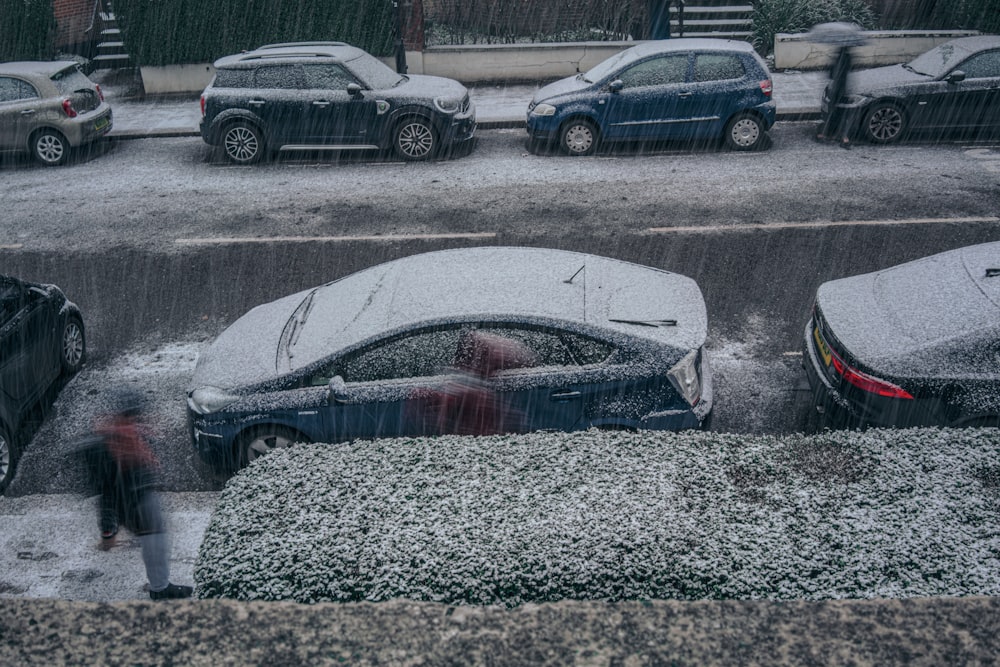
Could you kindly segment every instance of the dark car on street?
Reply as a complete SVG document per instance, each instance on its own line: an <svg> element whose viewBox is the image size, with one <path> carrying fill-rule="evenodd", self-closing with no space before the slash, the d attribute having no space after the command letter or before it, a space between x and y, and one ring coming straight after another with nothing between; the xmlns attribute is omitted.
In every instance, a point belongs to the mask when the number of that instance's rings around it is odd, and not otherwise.
<svg viewBox="0 0 1000 667"><path fill-rule="evenodd" d="M36 161L45 166L55 166L65 163L73 149L96 141L106 135L112 128L112 110L104 98L99 86L90 80L75 61L28 61L0 63L0 151L29 152Z"/></svg>
<svg viewBox="0 0 1000 667"><path fill-rule="evenodd" d="M269 151L366 150L392 149L402 160L425 160L472 140L476 129L475 108L465 87L457 81L443 77L398 74L369 53L340 42L306 42L267 45L251 51L225 57L215 62L215 75L201 96L202 118L200 128L203 139L210 145L221 145L230 161L244 165L258 161Z"/></svg>
<svg viewBox="0 0 1000 667"><path fill-rule="evenodd" d="M707 313L701 291L692 279L670 272L588 254L537 248L494 247L437 251L394 260L252 309L223 332L200 356L187 400L193 444L202 458L221 468L236 468L273 449L297 442L336 442L371 438L459 433L473 435L544 430L613 429L689 429L705 427L712 407L711 375L703 347L707 333Z"/></svg>
<svg viewBox="0 0 1000 667"><path fill-rule="evenodd" d="M735 151L759 149L775 119L775 104L772 98L772 78L766 64L747 42L705 38L683 38L643 43L620 52L586 72L549 84L536 92L527 112L527 131L532 142L557 145L569 155L591 155L601 143L630 142L722 140Z"/></svg>
<svg viewBox="0 0 1000 667"><path fill-rule="evenodd" d="M0 275L0 493L5 489L13 477L20 447L19 436L24 419L46 393L60 378L76 373L85 361L85 334L82 316L78 307L56 286L23 281L13 277Z"/></svg>
<svg viewBox="0 0 1000 667"><path fill-rule="evenodd" d="M851 136L861 136L869 141L882 144L896 141L910 132L956 133L967 134L989 130L1000 130L1000 36L982 35L951 40L934 48L907 63L852 72L848 80L846 97L836 101L831 100L828 86L821 105L821 112L825 120L831 114L842 114Z"/></svg>
<svg viewBox="0 0 1000 667"><path fill-rule="evenodd" d="M833 425L922 426L1000 426L1000 241L956 249L872 273L827 282L819 286L813 312L804 332L804 364L818 409L828 414Z"/></svg>

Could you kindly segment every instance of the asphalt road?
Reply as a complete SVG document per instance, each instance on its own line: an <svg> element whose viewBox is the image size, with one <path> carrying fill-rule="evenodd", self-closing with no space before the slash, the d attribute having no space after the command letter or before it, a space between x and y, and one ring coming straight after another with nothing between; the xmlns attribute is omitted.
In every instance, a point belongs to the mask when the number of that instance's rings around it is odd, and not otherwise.
<svg viewBox="0 0 1000 667"><path fill-rule="evenodd" d="M30 429L33 436L10 494L55 493L78 490L82 482L65 463L74 435L85 431L108 389L126 381L148 387L167 488L174 491L218 489L219 481L195 462L183 425L183 393L200 346L252 306L395 257L447 247L488 244L547 246L603 254L683 273L698 280L708 305L711 359L717 376L714 428L734 432L776 433L817 428L800 367L800 339L816 287L824 280L869 271L955 247L1000 239L1000 143L914 142L888 147L861 145L850 151L811 142L811 123L779 123L770 150L752 154L731 153L716 147L613 151L589 160L528 153L521 130L482 132L472 154L429 164L404 164L370 156L283 159L254 167L235 167L219 162L198 139L127 140L63 169L47 170L17 160L0 165L0 271L60 285L83 308L89 331L90 363Z"/></svg>

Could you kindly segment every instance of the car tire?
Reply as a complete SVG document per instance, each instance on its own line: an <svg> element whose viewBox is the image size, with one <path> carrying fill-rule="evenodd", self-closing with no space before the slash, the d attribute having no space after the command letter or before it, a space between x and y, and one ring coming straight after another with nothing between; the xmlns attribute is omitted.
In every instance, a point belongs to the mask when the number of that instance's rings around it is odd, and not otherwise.
<svg viewBox="0 0 1000 667"><path fill-rule="evenodd" d="M4 493L14 476L18 457L18 451L14 443L3 426L0 426L0 494Z"/></svg>
<svg viewBox="0 0 1000 667"><path fill-rule="evenodd" d="M254 124L247 122L237 122L226 126L223 130L221 138L222 147L228 159L235 164L244 165L253 164L259 162L265 151L264 137L260 129Z"/></svg>
<svg viewBox="0 0 1000 667"><path fill-rule="evenodd" d="M906 129L907 121L906 115L903 109L894 103L887 102L876 104L866 113L863 124L864 137L870 142L878 144L887 144L897 141L903 134Z"/></svg>
<svg viewBox="0 0 1000 667"><path fill-rule="evenodd" d="M593 154L597 149L599 142L599 132L595 123L587 119L573 119L563 124L560 129L559 136L559 145L564 152L572 156L587 156Z"/></svg>
<svg viewBox="0 0 1000 667"><path fill-rule="evenodd" d="M421 161L426 160L434 156L438 149L438 140L437 133L429 120L421 117L409 117L396 124L393 133L393 145L394 151L399 158L408 161Z"/></svg>
<svg viewBox="0 0 1000 667"><path fill-rule="evenodd" d="M750 113L740 113L733 117L727 122L724 133L725 144L732 150L745 151L758 150L763 144L766 132L760 117Z"/></svg>
<svg viewBox="0 0 1000 667"><path fill-rule="evenodd" d="M310 441L300 433L292 429L277 425L257 426L242 435L237 442L237 458L240 467L244 467L253 461L276 449L287 448L296 443Z"/></svg>
<svg viewBox="0 0 1000 667"><path fill-rule="evenodd" d="M86 353L86 341L82 321L73 315L66 320L60 342L60 358L63 374L67 376L76 374L84 364Z"/></svg>
<svg viewBox="0 0 1000 667"><path fill-rule="evenodd" d="M67 161L70 151L70 145L64 136L58 131L51 129L42 129L33 134L30 141L31 151L34 158L38 163L44 166L61 166Z"/></svg>

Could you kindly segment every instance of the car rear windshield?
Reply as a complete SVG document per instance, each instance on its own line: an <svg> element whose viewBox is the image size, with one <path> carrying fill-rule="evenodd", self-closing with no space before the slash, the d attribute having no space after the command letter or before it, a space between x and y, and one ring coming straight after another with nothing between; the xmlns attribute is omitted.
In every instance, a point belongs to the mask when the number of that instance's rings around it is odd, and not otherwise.
<svg viewBox="0 0 1000 667"><path fill-rule="evenodd" d="M53 82L60 95L69 95L74 92L81 89L92 89L94 85L80 70L75 67L71 67L63 70L49 77Z"/></svg>

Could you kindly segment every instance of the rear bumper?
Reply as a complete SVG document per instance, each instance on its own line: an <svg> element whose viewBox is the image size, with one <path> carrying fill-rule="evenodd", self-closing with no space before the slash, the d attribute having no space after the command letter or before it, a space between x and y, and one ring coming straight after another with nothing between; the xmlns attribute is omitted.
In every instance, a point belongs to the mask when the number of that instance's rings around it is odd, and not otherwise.
<svg viewBox="0 0 1000 667"><path fill-rule="evenodd" d="M71 146L76 147L95 141L107 135L113 127L113 115L111 107L106 103L102 103L98 108L91 112L79 115L64 126L66 137Z"/></svg>

